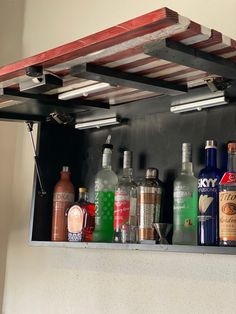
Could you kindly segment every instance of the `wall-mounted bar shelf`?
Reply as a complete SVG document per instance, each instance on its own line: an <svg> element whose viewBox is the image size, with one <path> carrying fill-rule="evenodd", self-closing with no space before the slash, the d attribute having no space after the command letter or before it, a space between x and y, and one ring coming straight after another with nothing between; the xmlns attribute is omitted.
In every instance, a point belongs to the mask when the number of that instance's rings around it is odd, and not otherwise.
<svg viewBox="0 0 236 314"><path fill-rule="evenodd" d="M78 243L74 242L75 243L69 242L56 242L46 241L42 242L38 241L33 241L29 244L33 246L52 247L63 248L98 249L123 250L142 251L168 252L181 253L189 253L212 254L236 255L236 248L232 247L233 248L227 247L208 247L198 246L162 245L155 244L151 245L145 244L127 244L105 243L90 243L82 242Z"/></svg>

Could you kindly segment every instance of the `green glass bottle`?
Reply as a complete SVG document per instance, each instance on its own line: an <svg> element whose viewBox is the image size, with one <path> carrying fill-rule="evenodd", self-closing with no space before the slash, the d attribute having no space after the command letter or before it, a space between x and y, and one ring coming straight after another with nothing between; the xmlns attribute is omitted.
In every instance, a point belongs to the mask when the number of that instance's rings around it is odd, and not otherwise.
<svg viewBox="0 0 236 314"><path fill-rule="evenodd" d="M110 142L112 137L109 135L106 142L103 146L102 168L97 174L95 178L95 229L93 233L93 242L112 242L114 229L113 230L114 220L114 195L115 189L118 183L118 179L116 174L112 170L111 165L111 161L113 145Z"/></svg>
<svg viewBox="0 0 236 314"><path fill-rule="evenodd" d="M192 151L190 143L182 143L182 169L180 175L176 179L174 183L174 213L173 222L174 222L173 239L172 240L173 244L194 245L197 245L197 223L198 201L198 181L196 177L194 177L192 167Z"/></svg>

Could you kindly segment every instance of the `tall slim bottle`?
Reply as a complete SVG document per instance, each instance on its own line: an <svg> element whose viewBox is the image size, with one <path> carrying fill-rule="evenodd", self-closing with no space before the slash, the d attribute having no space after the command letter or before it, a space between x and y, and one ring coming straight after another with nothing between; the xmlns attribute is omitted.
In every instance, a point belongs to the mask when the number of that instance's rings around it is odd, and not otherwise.
<svg viewBox="0 0 236 314"><path fill-rule="evenodd" d="M219 204L220 238L220 246L236 246L236 142L230 142L228 145L228 170L223 176L220 182Z"/></svg>
<svg viewBox="0 0 236 314"><path fill-rule="evenodd" d="M173 233L173 238L172 240L173 244L196 245L197 243L197 223L198 201L198 182L197 178L193 176L192 161L192 148L190 143L182 143L182 169L180 175L176 179L174 183L174 198Z"/></svg>
<svg viewBox="0 0 236 314"><path fill-rule="evenodd" d="M111 162L113 145L110 142L112 137L109 135L106 142L103 146L102 168L97 174L95 178L95 229L93 233L93 242L112 242L113 238L114 212L114 194L118 181L117 175L112 171Z"/></svg>
<svg viewBox="0 0 236 314"><path fill-rule="evenodd" d="M114 242L129 243L135 243L137 240L137 186L133 180L132 173L133 175L132 166L132 152L128 151L124 151L123 162L123 174L118 183L117 187L115 191L114 216Z"/></svg>
<svg viewBox="0 0 236 314"><path fill-rule="evenodd" d="M146 172L145 179L139 187L138 190L138 200L139 222L139 240L140 242L148 240L155 240L156 236L156 232L153 226L153 222L159 222L160 218L160 206L161 202L162 188L158 179L158 170L155 168L148 168Z"/></svg>
<svg viewBox="0 0 236 314"><path fill-rule="evenodd" d="M201 170L199 174L198 187L199 198L198 213L198 245L218 245L219 241L219 183L222 176L221 170L217 168L217 145L216 141L212 140L207 140L205 146L206 166Z"/></svg>
<svg viewBox="0 0 236 314"><path fill-rule="evenodd" d="M66 211L71 205L74 201L74 187L70 179L70 174L69 167L63 166L62 170L60 174L60 179L57 183L54 188L53 199L53 211L52 224L51 241L67 241L67 234L66 215L65 217Z"/></svg>

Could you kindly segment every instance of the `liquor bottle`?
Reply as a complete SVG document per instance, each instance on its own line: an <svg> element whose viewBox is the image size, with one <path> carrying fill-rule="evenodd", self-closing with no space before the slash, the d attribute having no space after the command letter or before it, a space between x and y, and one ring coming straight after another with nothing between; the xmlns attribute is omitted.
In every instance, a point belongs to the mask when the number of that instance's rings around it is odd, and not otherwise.
<svg viewBox="0 0 236 314"><path fill-rule="evenodd" d="M97 174L95 178L95 229L93 233L93 242L112 242L113 238L114 212L114 194L118 181L117 175L112 171L111 162L113 145L110 142L112 137L109 135L106 142L103 146L102 168Z"/></svg>
<svg viewBox="0 0 236 314"><path fill-rule="evenodd" d="M123 162L123 174L118 183L118 185L115 191L114 212L114 242L129 243L136 243L137 239L137 184L133 181L132 172L132 153L129 151L124 151Z"/></svg>
<svg viewBox="0 0 236 314"><path fill-rule="evenodd" d="M206 166L201 170L199 174L198 187L199 203L198 210L198 245L219 245L219 183L222 176L221 170L217 168L217 145L216 141L212 140L207 140L205 146L206 162Z"/></svg>
<svg viewBox="0 0 236 314"><path fill-rule="evenodd" d="M158 174L158 170L155 168L147 168L145 179L138 188L138 202L139 210L138 208L139 216L139 241L141 242L147 240L155 240L156 236L156 232L153 226L153 222L159 222L160 216L160 208L161 200L162 188L157 179Z"/></svg>
<svg viewBox="0 0 236 314"><path fill-rule="evenodd" d="M227 172L223 176L220 182L219 191L220 189L219 196L219 221L220 245L225 246L236 246L236 142L229 142L228 145L228 163Z"/></svg>
<svg viewBox="0 0 236 314"><path fill-rule="evenodd" d="M174 203L173 228L174 226L172 243L174 244L197 245L197 223L198 201L198 182L197 178L193 176L192 161L192 149L190 143L182 143L182 169L180 175L176 179L174 183Z"/></svg>
<svg viewBox="0 0 236 314"><path fill-rule="evenodd" d="M79 197L78 201L71 206L66 213L67 219L68 241L71 242L79 242L84 241L88 242L92 241L92 233L94 229L95 225L95 219L94 221L95 213L95 204L88 202L88 192L86 188L80 186L79 191Z"/></svg>
<svg viewBox="0 0 236 314"><path fill-rule="evenodd" d="M54 188L53 199L53 211L52 224L51 241L67 241L67 234L66 219L65 215L67 208L71 206L74 201L74 187L70 180L70 176L69 167L63 166L62 170L60 174L60 179L57 183Z"/></svg>

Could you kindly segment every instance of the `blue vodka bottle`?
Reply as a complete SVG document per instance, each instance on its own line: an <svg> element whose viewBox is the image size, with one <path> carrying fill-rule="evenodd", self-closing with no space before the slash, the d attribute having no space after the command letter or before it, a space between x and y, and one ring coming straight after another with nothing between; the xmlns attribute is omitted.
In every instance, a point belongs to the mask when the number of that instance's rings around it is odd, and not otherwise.
<svg viewBox="0 0 236 314"><path fill-rule="evenodd" d="M217 168L217 145L216 141L212 140L207 140L205 146L206 162L206 166L201 170L199 174L198 187L199 200L198 215L198 245L210 245L215 246L219 244L219 183L222 176L221 170Z"/></svg>

